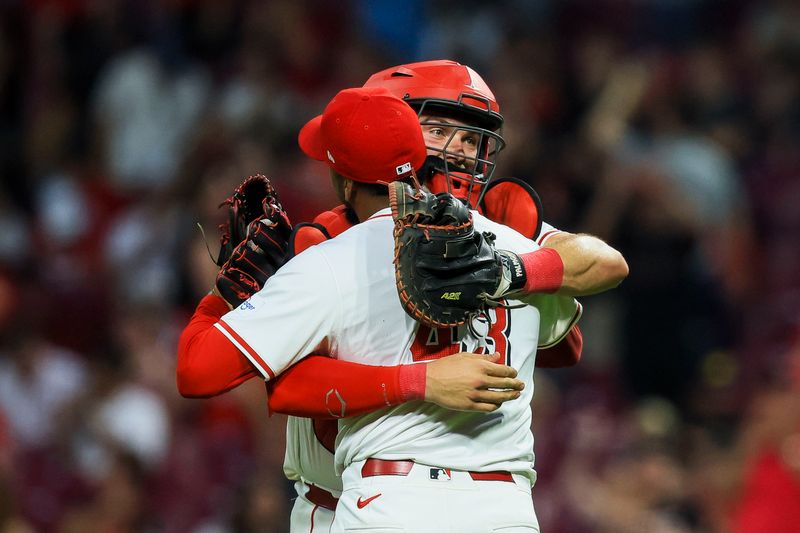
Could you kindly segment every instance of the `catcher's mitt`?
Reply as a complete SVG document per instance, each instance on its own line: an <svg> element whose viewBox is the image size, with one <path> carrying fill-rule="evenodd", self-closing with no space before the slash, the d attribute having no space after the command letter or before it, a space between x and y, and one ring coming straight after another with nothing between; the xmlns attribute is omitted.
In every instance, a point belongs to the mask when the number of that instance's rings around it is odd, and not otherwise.
<svg viewBox="0 0 800 533"><path fill-rule="evenodd" d="M499 299L518 284L509 277L508 256L494 248L494 234L475 232L471 211L463 202L448 193L431 194L401 182L393 182L389 186L391 208L394 221L395 256L394 261L398 292L405 310L413 318L431 327L452 327L464 324L474 316L499 303Z"/></svg>
<svg viewBox="0 0 800 533"><path fill-rule="evenodd" d="M220 268L215 285L221 296L232 306L237 306L261 289L268 278L287 260L288 240L292 230L291 224L279 201L277 194L269 179L259 174L246 178L236 189L233 195L221 203L219 207L228 206L228 221L220 226L220 250L216 263Z"/></svg>

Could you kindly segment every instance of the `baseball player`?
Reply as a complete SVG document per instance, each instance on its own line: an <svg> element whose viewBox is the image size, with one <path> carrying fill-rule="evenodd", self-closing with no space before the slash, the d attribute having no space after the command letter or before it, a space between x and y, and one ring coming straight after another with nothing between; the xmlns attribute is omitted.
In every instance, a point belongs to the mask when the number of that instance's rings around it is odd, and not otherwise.
<svg viewBox="0 0 800 533"><path fill-rule="evenodd" d="M376 135L382 126L393 124L390 120L369 123L372 137L365 142L347 130L338 136L361 144L360 158L332 148L320 154L309 140L303 148L361 180L339 179L341 193L364 222L339 237L294 258L266 284L264 290L215 325L268 379L323 343L338 358L358 360L359 354L378 354L370 362L411 362L443 354L429 354L430 332L424 336L398 305L391 261L391 224L381 212L370 218L369 214L382 200L371 187L361 183L381 179L363 170L376 160L364 156L376 150ZM452 486L477 480L517 502L502 513L508 521L521 509L519 521L535 528L529 488L532 475L532 438L519 435L508 441L506 437L523 427L528 435L529 407L526 401L519 416L510 417L520 423L496 425L491 431L478 419L457 417L456 450L471 455L464 439L475 440L475 455L468 465L465 458L453 458L452 450L421 453L417 448L422 439L406 437L442 432L438 421L444 411L429 410L421 416L434 424L422 432L400 433L395 444L408 446L405 457L425 457L432 466L442 468L442 476L460 480ZM533 357L538 343L541 321L544 339L554 339L567 332L580 310L573 300L569 309L549 309L545 306L498 311L490 324L473 324L474 331L483 331L474 338L453 339L454 344L471 350L483 346L495 348L508 360L512 343L515 347L514 366L532 373ZM359 422L342 426L351 431L339 437L338 462L342 468L367 457L375 459L361 475L383 479L384 470L398 465L375 462L393 459L395 452L374 454L375 446L358 445L373 420L386 420L379 413L351 419ZM498 241L518 250L531 252L522 258L537 255L537 245L510 230L480 217L480 222L498 234ZM485 430L513 444L497 454L480 437ZM418 404L410 404L399 420L413 421ZM369 501L354 501L354 509L373 504L373 509L383 508L372 495ZM388 99L368 92L357 97L368 102ZM408 530L442 530L432 525L409 525ZM393 169L419 166L417 161L388 166ZM385 440L377 439L378 449L393 450ZM401 473L414 479L416 466ZM397 99L388 100L405 106L407 118L411 109ZM540 289L533 282L525 291L532 292ZM272 319L281 319L281 327L273 327ZM501 466L510 469L485 474ZM511 329L512 316L520 327ZM347 495L348 468L345 472L345 491ZM527 505L518 495L527 493ZM385 171L383 181L393 179ZM313 123L303 132L313 132ZM290 288L298 289L297 294L290 295ZM379 234L388 240L382 245ZM355 520L347 515L341 521ZM317 298L318 305L308 305ZM315 135L306 133L307 140Z"/></svg>
<svg viewBox="0 0 800 533"><path fill-rule="evenodd" d="M270 407L275 411L304 416L316 416L318 420L290 417L287 442L286 474L299 481L296 486L300 495L295 504L292 520L293 531L319 530L326 531L331 519L341 481L332 474L333 450L336 427L319 418L343 415L336 405L331 406L329 400L338 398L343 384L350 384L353 390L348 393L348 414L371 410L385 405L384 390L370 384L398 383L398 366L375 369L319 357L310 357L270 384ZM430 111L437 108L449 123L458 118L470 118L473 127L480 124L496 130L502 121L493 95L481 78L469 68L450 61L432 61L391 68L373 76L367 84L383 83L404 97L417 109L430 112L426 115L429 155L444 154L449 137L431 129L439 117ZM599 240L558 231L545 224L539 234L538 203L527 200L536 196L507 181L485 195L482 208L490 216L511 225L530 237L540 235L540 242L559 250L564 262L563 289L578 294L596 292L619 282L619 255ZM247 361L236 356L233 372L220 372L217 364L196 378L184 370L183 390L187 395L202 396L217 394L254 375L254 370ZM581 342L580 332L575 325L560 343L537 354L536 366L563 366L576 363L580 356ZM320 215L315 222L322 225L327 234L336 235L352 225L344 205L334 210ZM295 252L326 238L311 232L297 232ZM429 185L433 190L460 189L463 193L467 188L454 187L440 177L445 173L439 172ZM427 348L432 354L444 348L451 354L452 347L443 334L439 344L428 342ZM465 183L463 172L459 177L453 172L457 186ZM414 397L406 379L405 398ZM456 408L474 408L478 404L466 402ZM328 394L335 383L340 386L336 395ZM227 309L223 304L216 309L217 317ZM436 394L430 386L427 392L435 398ZM390 394L390 403L400 399ZM470 108L470 102L484 104ZM493 145L502 146L502 138ZM436 378L426 380L437 384ZM504 195L494 194L502 190Z"/></svg>

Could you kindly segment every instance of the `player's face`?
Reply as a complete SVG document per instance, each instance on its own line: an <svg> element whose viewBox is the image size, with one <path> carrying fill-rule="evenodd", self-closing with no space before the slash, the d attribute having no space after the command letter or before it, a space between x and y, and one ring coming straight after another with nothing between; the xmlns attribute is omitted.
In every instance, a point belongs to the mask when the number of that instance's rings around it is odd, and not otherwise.
<svg viewBox="0 0 800 533"><path fill-rule="evenodd" d="M468 169L474 167L477 160L478 150L481 136L477 132L462 128L470 125L452 118L439 117L425 114L420 116L420 121L425 143L428 148L428 155L444 156L449 164L457 168Z"/></svg>

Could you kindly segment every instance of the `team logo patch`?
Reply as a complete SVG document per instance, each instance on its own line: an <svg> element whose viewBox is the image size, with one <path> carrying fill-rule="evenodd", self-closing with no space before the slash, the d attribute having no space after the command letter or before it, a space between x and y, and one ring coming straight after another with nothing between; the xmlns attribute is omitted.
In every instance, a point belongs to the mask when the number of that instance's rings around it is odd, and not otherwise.
<svg viewBox="0 0 800 533"><path fill-rule="evenodd" d="M412 166L410 162L407 162L403 164L396 167L396 174L398 175L402 175L408 173L412 171Z"/></svg>

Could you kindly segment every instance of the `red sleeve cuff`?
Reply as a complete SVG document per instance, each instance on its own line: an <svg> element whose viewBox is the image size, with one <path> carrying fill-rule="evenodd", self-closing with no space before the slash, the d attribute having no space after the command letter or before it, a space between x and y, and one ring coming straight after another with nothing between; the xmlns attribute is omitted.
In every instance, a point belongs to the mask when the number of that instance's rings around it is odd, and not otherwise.
<svg viewBox="0 0 800 533"><path fill-rule="evenodd" d="M401 401L420 400L424 400L425 396L427 368L427 364L414 364L410 365L401 365L398 377L399 392Z"/></svg>

